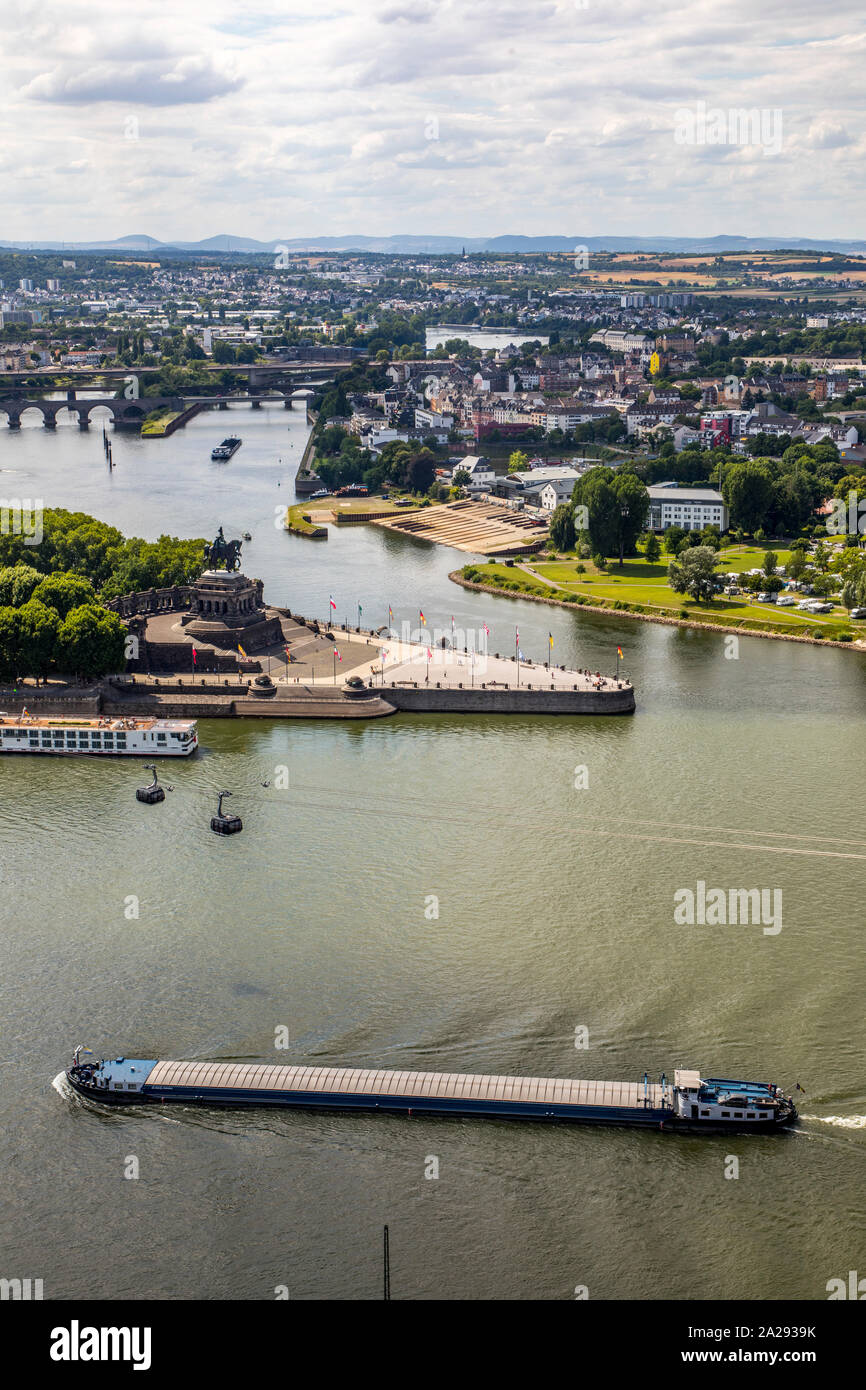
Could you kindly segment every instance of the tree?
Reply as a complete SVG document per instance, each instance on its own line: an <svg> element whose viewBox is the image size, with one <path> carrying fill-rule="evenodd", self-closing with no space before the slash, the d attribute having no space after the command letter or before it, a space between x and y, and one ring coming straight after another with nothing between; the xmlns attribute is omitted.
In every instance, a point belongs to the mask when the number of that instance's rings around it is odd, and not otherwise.
<svg viewBox="0 0 866 1390"><path fill-rule="evenodd" d="M575 544L575 536L574 513L572 506L568 504L560 504L553 511L550 524L550 539L558 551L572 551Z"/></svg>
<svg viewBox="0 0 866 1390"><path fill-rule="evenodd" d="M823 541L819 541L813 556L813 562L816 567L821 573L825 573L829 567L830 561L830 553Z"/></svg>
<svg viewBox="0 0 866 1390"><path fill-rule="evenodd" d="M675 556L678 554L683 542L687 538L687 533L683 527L676 525L671 525L666 528L663 537L666 552L670 555Z"/></svg>
<svg viewBox="0 0 866 1390"><path fill-rule="evenodd" d="M21 629L20 610L10 606L0 607L0 672L3 676L14 677L18 675L21 656Z"/></svg>
<svg viewBox="0 0 866 1390"><path fill-rule="evenodd" d="M729 510L732 524L754 534L764 523L772 500L773 486L766 464L766 459L731 464L724 470L721 489Z"/></svg>
<svg viewBox="0 0 866 1390"><path fill-rule="evenodd" d="M654 532L648 532L646 538L644 549L644 558L649 563L654 563L658 561L661 553L661 547L658 539Z"/></svg>
<svg viewBox="0 0 866 1390"><path fill-rule="evenodd" d="M679 561L671 562L668 569L668 583L675 592L688 595L697 602L711 602L715 592L713 577L717 554L711 549L702 545L682 551Z"/></svg>
<svg viewBox="0 0 866 1390"><path fill-rule="evenodd" d="M777 566L777 557L774 551L769 550L764 554L762 567L764 575L768 578L775 577Z"/></svg>
<svg viewBox="0 0 866 1390"><path fill-rule="evenodd" d="M57 664L63 669L85 677L102 675L110 671L118 671L124 668L126 629L118 616L111 611L92 605L83 605L72 610L62 622L58 635Z"/></svg>
<svg viewBox="0 0 866 1390"><path fill-rule="evenodd" d="M96 596L90 581L72 573L55 573L43 578L32 594L33 599L57 612L62 620L72 609L95 602Z"/></svg>
<svg viewBox="0 0 866 1390"><path fill-rule="evenodd" d="M45 677L55 662L58 635L61 623L58 611L33 597L18 610L22 668L37 678Z"/></svg>
<svg viewBox="0 0 866 1390"><path fill-rule="evenodd" d="M643 530L649 510L649 495L645 486L635 474L627 471L620 471L615 474L612 486L615 499L618 506L615 515L620 568L622 566L625 553L634 554L637 539Z"/></svg>
<svg viewBox="0 0 866 1390"><path fill-rule="evenodd" d="M520 450L516 450L511 453L508 462L508 473L510 474L515 472L524 471L528 468L529 460L528 455L524 452Z"/></svg>
<svg viewBox="0 0 866 1390"><path fill-rule="evenodd" d="M212 354L214 362L227 364L232 364L236 362L236 354L234 349L230 343L224 339L218 338L213 341L212 350Z"/></svg>
<svg viewBox="0 0 866 1390"><path fill-rule="evenodd" d="M807 568L807 562L804 549L800 548L796 548L792 550L786 568L788 577L795 580L799 580Z"/></svg>
<svg viewBox="0 0 866 1390"><path fill-rule="evenodd" d="M409 464L406 482L408 487L415 493L426 493L434 482L436 461L435 457L428 449L422 449L413 456Z"/></svg>
<svg viewBox="0 0 866 1390"><path fill-rule="evenodd" d="M17 608L28 601L37 585L42 581L43 575L36 569L24 563L0 569L0 606L9 606Z"/></svg>
<svg viewBox="0 0 866 1390"><path fill-rule="evenodd" d="M612 485L613 471L605 466L591 469L576 481L572 499L575 504L586 508L590 541L594 552L604 556L614 553L618 547L619 527L618 515L619 505Z"/></svg>
<svg viewBox="0 0 866 1390"><path fill-rule="evenodd" d="M470 473L464 468L458 468L453 475L453 483L459 488L463 488L467 486L470 480Z"/></svg>

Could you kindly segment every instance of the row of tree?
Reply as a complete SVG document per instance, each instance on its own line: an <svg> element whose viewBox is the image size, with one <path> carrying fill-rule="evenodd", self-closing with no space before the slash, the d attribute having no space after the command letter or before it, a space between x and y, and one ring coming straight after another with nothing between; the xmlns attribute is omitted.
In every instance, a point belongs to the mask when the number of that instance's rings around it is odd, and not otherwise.
<svg viewBox="0 0 866 1390"><path fill-rule="evenodd" d="M120 531L84 513L58 509L46 509L42 515L42 538L38 544L32 544L33 538L11 532L0 533L0 567L25 566L41 575L73 575L89 581L95 591L104 599L142 590L189 583L200 574L205 541L201 539L186 540L164 535L153 543L137 538L126 539Z"/></svg>
<svg viewBox="0 0 866 1390"><path fill-rule="evenodd" d="M89 580L73 573L56 573L46 576L28 564L0 568L0 677L15 678L23 674L36 676L37 681L55 671L80 677L90 677L124 669L126 629L119 617L101 605Z"/></svg>

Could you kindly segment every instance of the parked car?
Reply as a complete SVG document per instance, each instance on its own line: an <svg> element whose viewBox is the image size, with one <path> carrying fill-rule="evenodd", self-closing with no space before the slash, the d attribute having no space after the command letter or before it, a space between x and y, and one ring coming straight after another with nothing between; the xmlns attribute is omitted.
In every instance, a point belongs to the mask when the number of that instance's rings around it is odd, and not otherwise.
<svg viewBox="0 0 866 1390"><path fill-rule="evenodd" d="M775 597L773 593L769 592L760 592L756 595L757 601L762 602L771 603L775 602Z"/></svg>
<svg viewBox="0 0 866 1390"><path fill-rule="evenodd" d="M327 489L321 489L316 491L311 494L311 500L314 499L325 497L329 495Z"/></svg>
<svg viewBox="0 0 866 1390"><path fill-rule="evenodd" d="M866 618L866 607L855 607L850 612L850 617L853 619L862 619Z"/></svg>
<svg viewBox="0 0 866 1390"><path fill-rule="evenodd" d="M833 604L828 602L814 601L808 605L808 611L816 614L823 613L828 613L833 611Z"/></svg>
<svg viewBox="0 0 866 1390"><path fill-rule="evenodd" d="M794 605L796 603L796 599L793 594L782 594L776 598L776 605L785 607Z"/></svg>
<svg viewBox="0 0 866 1390"><path fill-rule="evenodd" d="M740 590L738 586L733 584L729 584L724 587L725 594L730 595L734 595L739 594Z"/></svg>

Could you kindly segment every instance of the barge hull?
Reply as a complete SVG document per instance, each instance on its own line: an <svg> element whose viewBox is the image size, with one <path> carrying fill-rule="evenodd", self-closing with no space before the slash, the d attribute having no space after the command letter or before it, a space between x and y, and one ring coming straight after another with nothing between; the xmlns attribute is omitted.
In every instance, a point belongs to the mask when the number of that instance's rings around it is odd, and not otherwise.
<svg viewBox="0 0 866 1390"><path fill-rule="evenodd" d="M670 1088L656 1084L526 1077L213 1062L119 1060L74 1066L66 1074L73 1088L84 1096L111 1105L180 1103L227 1107L273 1106L298 1109L383 1113L411 1116L450 1116L614 1125L676 1130L714 1131L719 1128L776 1131L785 1121L771 1113L763 1122L754 1114L747 1125L717 1124L676 1113Z"/></svg>

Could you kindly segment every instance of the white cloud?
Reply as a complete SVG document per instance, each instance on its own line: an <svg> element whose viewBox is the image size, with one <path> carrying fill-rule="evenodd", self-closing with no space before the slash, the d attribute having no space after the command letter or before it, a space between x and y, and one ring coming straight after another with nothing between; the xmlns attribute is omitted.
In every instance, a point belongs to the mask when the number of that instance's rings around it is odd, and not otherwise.
<svg viewBox="0 0 866 1390"><path fill-rule="evenodd" d="M631 1L568 0L334 0L293 13L283 0L258 0L241 13L233 0L154 1L133 13L109 0L11 0L5 16L6 46L0 92L7 178L0 237L85 239L142 230L166 239L208 236L220 227L265 239L336 231L483 234L705 233L729 230L857 237L866 209L859 168L866 138L861 92L866 42L860 5L844 0L825 10L809 0L731 0L721 13L715 0L696 0L675 12ZM671 111L700 103L719 108L781 109L785 144L771 160L752 147L678 145L673 137ZM139 139L124 139L124 120L138 120Z"/></svg>

